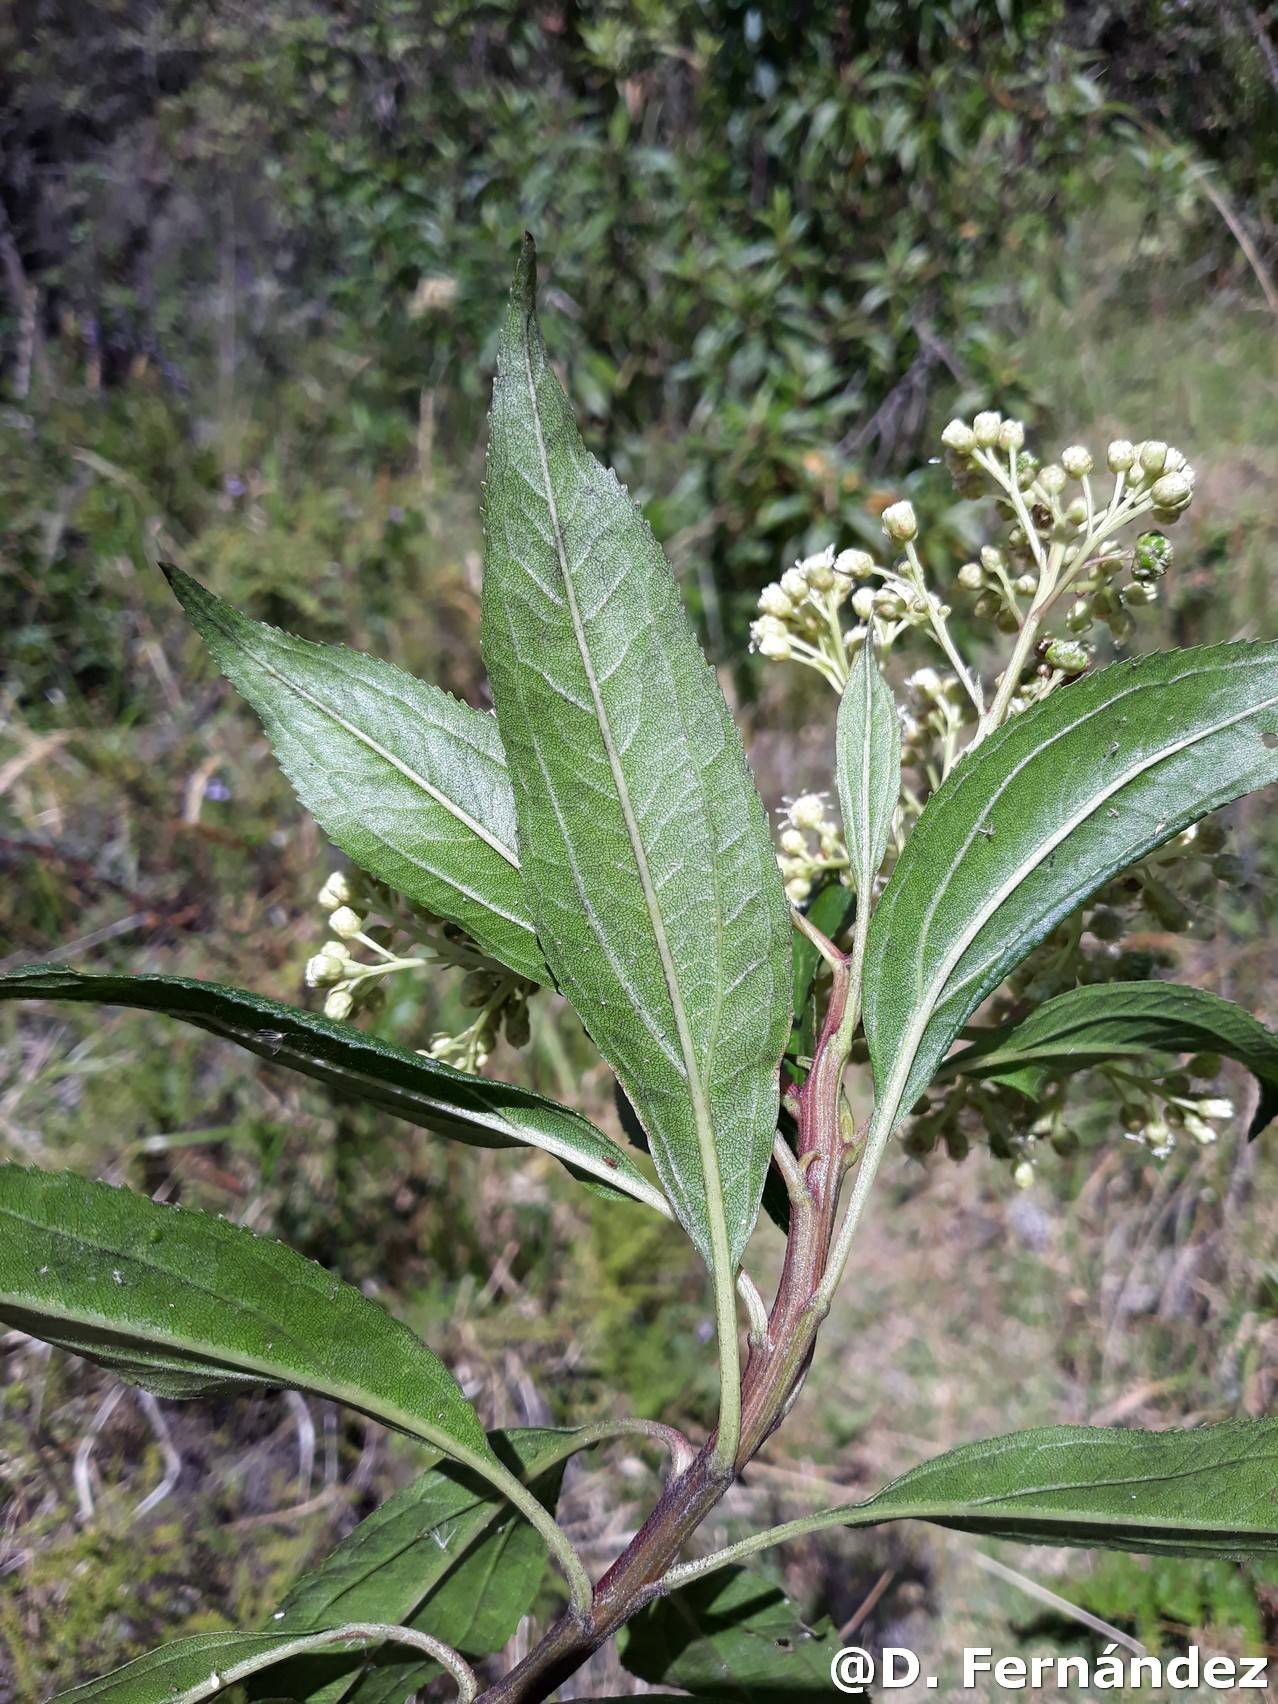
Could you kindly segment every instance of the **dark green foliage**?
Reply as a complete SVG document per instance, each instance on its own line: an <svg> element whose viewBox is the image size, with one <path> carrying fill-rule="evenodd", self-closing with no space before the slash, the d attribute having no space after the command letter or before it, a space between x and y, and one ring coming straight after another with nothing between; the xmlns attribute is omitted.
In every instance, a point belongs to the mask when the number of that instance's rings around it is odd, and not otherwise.
<svg viewBox="0 0 1278 1704"><path fill-rule="evenodd" d="M1132 89L1158 113L1178 72L1161 5L1122 13L1038 0L991 10L980 0L853 6L826 0L791 14L719 0L654 0L547 12L508 0L424 9L409 0L314 5L84 7L34 0L0 30L0 184L18 267L0 301L0 358L10 378L43 358L25 345L13 278L34 291L44 343L92 388L139 380L177 404L173 447L207 439L208 402L184 425L192 396L213 398L224 456L196 482L197 508L239 504L251 458L274 450L247 437L238 408L251 391L287 416L300 459L339 440L372 468L410 459L422 419L454 456L478 445L494 347L490 307L493 261L529 226L554 260L546 304L573 398L689 574L715 642L717 595L754 582L793 550L865 528L866 471L906 465L936 389L1025 401L1016 330L1058 271L1061 227L1086 208L1135 133L1107 101ZM1193 25L1198 80L1184 115L1206 146L1256 136L1230 108L1241 52L1222 22ZM1193 156L1155 148L1139 137L1147 220L1166 226L1165 189L1179 193ZM274 537L276 558L299 526L317 552L347 526L317 498ZM57 484L73 485L72 446L100 439L95 423L54 443ZM1251 141L1243 184L1257 177L1261 143ZM1103 63L1093 49L1117 34L1121 54ZM169 514L173 492L159 483L151 496Z"/></svg>

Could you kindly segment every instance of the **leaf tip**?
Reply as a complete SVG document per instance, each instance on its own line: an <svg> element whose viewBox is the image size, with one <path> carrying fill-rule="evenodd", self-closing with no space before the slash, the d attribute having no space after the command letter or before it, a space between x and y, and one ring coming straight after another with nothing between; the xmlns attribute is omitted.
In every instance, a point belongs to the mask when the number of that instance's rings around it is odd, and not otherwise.
<svg viewBox="0 0 1278 1704"><path fill-rule="evenodd" d="M512 304L530 315L535 309L537 278L537 253L536 242L531 232L524 230L511 290Z"/></svg>

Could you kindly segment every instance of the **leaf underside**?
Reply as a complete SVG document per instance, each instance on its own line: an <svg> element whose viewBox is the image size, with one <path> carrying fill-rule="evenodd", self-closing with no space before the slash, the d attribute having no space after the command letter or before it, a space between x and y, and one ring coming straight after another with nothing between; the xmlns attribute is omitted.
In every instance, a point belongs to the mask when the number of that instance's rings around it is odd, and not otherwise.
<svg viewBox="0 0 1278 1704"><path fill-rule="evenodd" d="M901 730L894 698L875 658L872 638L867 636L854 661L840 702L836 727L837 781L846 842L856 890L866 904L890 841L893 817L900 794Z"/></svg>
<svg viewBox="0 0 1278 1704"><path fill-rule="evenodd" d="M648 1135L653 1157L676 1214L705 1258L712 1262L718 1215L735 1264L756 1219L776 1121L779 1061L790 1023L790 922L766 821L721 691L689 628L669 566L645 522L616 479L585 450L566 399L548 364L534 312L534 259L528 243L515 279L494 394L485 507L484 651L514 787L522 869L541 945L555 978L616 1072Z"/></svg>
<svg viewBox="0 0 1278 1704"><path fill-rule="evenodd" d="M287 1067L436 1134L484 1148L538 1147L554 1155L588 1186L608 1195L618 1191L660 1207L660 1194L623 1151L579 1115L535 1093L459 1071L343 1023L239 989L178 977L89 975L36 965L0 975L0 999L52 999L122 1006L162 1013L231 1041L275 1065Z"/></svg>
<svg viewBox="0 0 1278 1704"><path fill-rule="evenodd" d="M1214 1053L1242 1064L1256 1077L1261 1094L1248 1134L1258 1136L1278 1111L1278 1036L1240 1006L1206 990L1178 984L1150 981L1105 983L1081 987L1051 998L1022 1020L986 1033L945 1062L939 1077L965 1076L1012 1079L1021 1091L1036 1099L1047 1080L1113 1060L1146 1058L1150 1053Z"/></svg>
<svg viewBox="0 0 1278 1704"><path fill-rule="evenodd" d="M1069 1426L1036 1428L963 1446L909 1471L868 1501L828 1511L829 1524L872 1525L890 1520L919 1519L992 1537L1029 1542L1199 1556L1278 1553L1278 1418L1234 1421L1189 1430L1160 1432Z"/></svg>
<svg viewBox="0 0 1278 1704"><path fill-rule="evenodd" d="M381 660L341 647L307 641L246 617L173 566L164 568L170 584L219 666L261 718L281 766L300 799L332 841L361 868L437 916L461 926L489 955L532 981L547 981L518 865L513 795L495 719Z"/></svg>
<svg viewBox="0 0 1278 1704"><path fill-rule="evenodd" d="M929 801L902 851L871 923L865 971L865 1027L882 1116L894 1120L922 1094L966 1018L1049 931L1113 876L1206 813L1278 776L1278 645L1232 644L1147 657L1087 675L1016 717L963 759Z"/></svg>

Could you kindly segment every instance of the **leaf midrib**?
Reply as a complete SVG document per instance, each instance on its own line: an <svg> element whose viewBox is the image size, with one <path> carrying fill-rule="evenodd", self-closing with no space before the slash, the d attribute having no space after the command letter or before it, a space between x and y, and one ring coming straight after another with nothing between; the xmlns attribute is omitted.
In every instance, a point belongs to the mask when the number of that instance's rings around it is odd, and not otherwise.
<svg viewBox="0 0 1278 1704"><path fill-rule="evenodd" d="M242 650L247 657L286 689L294 693L396 770L451 814L456 820L486 843L517 872L520 867L518 855L445 793L435 787L408 764L394 755L372 736L349 721L338 711L311 692L254 649L243 637L228 629L214 613L210 619L218 623L225 637ZM530 928L526 922L513 918L524 929Z"/></svg>
<svg viewBox="0 0 1278 1704"><path fill-rule="evenodd" d="M941 899L950 889L949 877L939 885L920 933L916 1009L898 1054L898 1063L875 1116L875 1124L881 1126L881 1112L885 1107L887 1120L895 1121L896 1104L911 1073L917 1049L936 1009L939 994L955 966L1006 898L1041 864L1045 857L1118 792L1167 759L1277 704L1277 694L1163 747L1113 780L1034 849L1033 856L1019 863L962 930L932 976L923 982L922 965L926 935ZM1014 780L1045 750L1146 685L1165 688L1187 677L1182 676L1171 682L1137 682L1124 693L1104 701L1036 747L1010 772L976 818L950 868L956 872L991 810ZM980 973L974 972L951 991L950 998ZM925 1002L922 997L925 985L929 994Z"/></svg>
<svg viewBox="0 0 1278 1704"><path fill-rule="evenodd" d="M150 1338L175 1349L188 1351L232 1372L242 1370L277 1383L291 1383L289 1367L232 1349L209 1352L209 1346L158 1322L141 1333L135 1321L125 1323L101 1313L50 1300L38 1304L10 1292L2 1293L13 1305L35 1313L42 1305L64 1322L103 1329L125 1343L135 1342L144 1347ZM0 1217L9 1217L32 1229L75 1244L91 1253L127 1262L161 1280L174 1278L208 1298L279 1333L283 1342L304 1353L307 1346L298 1340L287 1325L236 1298L212 1289L186 1274L176 1274L131 1250L117 1249L59 1226L53 1228L8 1206L0 1208ZM474 1462L474 1452L448 1432L372 1392L348 1385L319 1367L319 1380L301 1364L293 1367L290 1373L310 1386L321 1385L333 1398L423 1438L454 1459ZM387 1324L394 1330L396 1322L386 1314ZM414 1342L405 1327L398 1331ZM438 1400L446 1403L448 1394L445 1390Z"/></svg>
<svg viewBox="0 0 1278 1704"><path fill-rule="evenodd" d="M639 877L672 1008L692 1106L703 1173L705 1202L715 1268L730 1275L731 1259L714 1131L705 1089L692 1040L691 1030L659 903L629 793L591 657L571 575L551 476L531 356L531 337L527 317L521 344L526 384L554 545L573 631Z"/></svg>

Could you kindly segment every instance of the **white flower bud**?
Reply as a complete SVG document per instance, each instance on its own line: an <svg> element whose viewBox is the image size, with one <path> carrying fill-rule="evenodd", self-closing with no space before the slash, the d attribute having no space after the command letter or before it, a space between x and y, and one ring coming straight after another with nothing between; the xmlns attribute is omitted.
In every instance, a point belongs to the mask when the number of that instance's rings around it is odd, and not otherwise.
<svg viewBox="0 0 1278 1704"><path fill-rule="evenodd" d="M835 574L831 564L823 559L805 568L809 586L813 589L819 591L828 591L835 585Z"/></svg>
<svg viewBox="0 0 1278 1704"><path fill-rule="evenodd" d="M755 637L756 648L763 657L773 660L788 660L792 654L792 639L786 631L769 631Z"/></svg>
<svg viewBox="0 0 1278 1704"><path fill-rule="evenodd" d="M1025 438L1024 426L1022 422L1010 419L1003 422L998 431L998 447L1005 452L1018 451L1023 447Z"/></svg>
<svg viewBox="0 0 1278 1704"><path fill-rule="evenodd" d="M824 550L818 550L815 556L806 556L802 561L794 564L811 587L821 583L813 577L835 567L835 547L829 543Z"/></svg>
<svg viewBox="0 0 1278 1704"><path fill-rule="evenodd" d="M877 594L874 588L867 586L862 586L853 595L851 601L852 609L859 619L867 622L875 611Z"/></svg>
<svg viewBox="0 0 1278 1704"><path fill-rule="evenodd" d="M345 875L339 871L334 871L328 876L317 897L319 906L327 911L334 911L340 906L349 905L353 897L351 886Z"/></svg>
<svg viewBox="0 0 1278 1704"><path fill-rule="evenodd" d="M308 987L315 988L330 986L340 981L346 973L346 962L325 951L308 959L305 969L305 982Z"/></svg>
<svg viewBox="0 0 1278 1704"><path fill-rule="evenodd" d="M864 550L852 548L840 552L833 564L836 574L850 577L854 579L864 579L874 572L875 564L871 555Z"/></svg>
<svg viewBox="0 0 1278 1704"><path fill-rule="evenodd" d="M759 596L758 609L762 613L782 620L793 614L794 606L791 600L779 584L771 583L764 587Z"/></svg>
<svg viewBox="0 0 1278 1704"><path fill-rule="evenodd" d="M1184 1117L1184 1129L1190 1136L1202 1146L1209 1146L1217 1140L1217 1133L1212 1125L1193 1113L1186 1113Z"/></svg>
<svg viewBox="0 0 1278 1704"><path fill-rule="evenodd" d="M973 561L961 565L957 575L958 582L965 590L979 591L984 583L984 575L981 566Z"/></svg>
<svg viewBox="0 0 1278 1704"><path fill-rule="evenodd" d="M1185 456L1176 448L1168 446L1166 450L1163 471L1169 473L1184 470L1187 465Z"/></svg>
<svg viewBox="0 0 1278 1704"><path fill-rule="evenodd" d="M1140 458L1141 466L1148 475L1155 476L1162 472L1165 465L1168 447L1166 443L1156 440L1149 440L1140 446Z"/></svg>
<svg viewBox="0 0 1278 1704"><path fill-rule="evenodd" d="M1002 423L1001 416L997 411L984 411L976 415L972 423L973 434L977 445L986 448L994 447L998 441L1000 427Z"/></svg>
<svg viewBox="0 0 1278 1704"><path fill-rule="evenodd" d="M324 1014L327 1018L337 1021L343 1021L349 1017L353 1009L354 1001L352 994L347 989L335 988L327 995L324 1005Z"/></svg>
<svg viewBox="0 0 1278 1704"><path fill-rule="evenodd" d="M783 573L780 583L780 590L795 603L801 602L807 596L808 584L806 575L802 568L797 565Z"/></svg>
<svg viewBox="0 0 1278 1704"><path fill-rule="evenodd" d="M1155 505L1162 510L1178 511L1188 506L1193 496L1193 482L1183 471L1162 475L1153 485L1150 495Z"/></svg>
<svg viewBox="0 0 1278 1704"><path fill-rule="evenodd" d="M785 891L788 899L795 904L800 904L810 896L812 889L811 881L804 877L794 877L785 884Z"/></svg>
<svg viewBox="0 0 1278 1704"><path fill-rule="evenodd" d="M1082 479L1091 473L1093 466L1093 459L1090 453L1085 447L1078 445L1070 445L1062 452L1061 464L1069 478Z"/></svg>
<svg viewBox="0 0 1278 1704"><path fill-rule="evenodd" d="M1025 573L1018 576L1013 583L1015 591L1022 596L1032 596L1038 588L1038 579L1033 573Z"/></svg>
<svg viewBox="0 0 1278 1704"><path fill-rule="evenodd" d="M944 429L941 435L941 441L944 446L962 455L970 454L977 442L973 429L965 422L957 418L951 420Z"/></svg>
<svg viewBox="0 0 1278 1704"><path fill-rule="evenodd" d="M791 827L784 830L780 836L780 845L783 851L792 855L804 854L807 849L807 842L802 832L796 828Z"/></svg>
<svg viewBox="0 0 1278 1704"><path fill-rule="evenodd" d="M1205 1099L1197 1103L1197 1112L1202 1118L1220 1121L1230 1121L1235 1115L1235 1106L1231 1099L1222 1097Z"/></svg>
<svg viewBox="0 0 1278 1704"><path fill-rule="evenodd" d="M881 589L875 594L874 605L875 612L890 620L898 620L906 614L906 602L900 595L887 589Z"/></svg>
<svg viewBox="0 0 1278 1704"><path fill-rule="evenodd" d="M819 830L826 821L825 804L821 796L814 794L806 794L798 797L789 806L788 813L791 823L797 828Z"/></svg>
<svg viewBox="0 0 1278 1704"><path fill-rule="evenodd" d="M1042 489L1050 495L1057 495L1065 488L1067 481L1067 476L1063 467L1057 464L1047 464L1040 471L1038 475L1038 481Z"/></svg>
<svg viewBox="0 0 1278 1704"><path fill-rule="evenodd" d="M1107 451L1107 464L1110 470L1115 473L1126 472L1131 468L1135 458L1134 446L1128 440L1115 440L1109 444Z"/></svg>
<svg viewBox="0 0 1278 1704"><path fill-rule="evenodd" d="M1015 1185L1018 1189L1026 1190L1033 1186L1036 1174L1033 1162L1028 1159L1023 1159L1015 1167L1012 1174Z"/></svg>
<svg viewBox="0 0 1278 1704"><path fill-rule="evenodd" d="M884 531L891 540L897 543L905 543L914 539L918 532L917 520L912 504L907 501L900 501L889 506L882 512L881 521Z"/></svg>
<svg viewBox="0 0 1278 1704"><path fill-rule="evenodd" d="M986 545L980 549L980 560L983 567L990 573L996 573L1004 564L1003 553L995 547Z"/></svg>
<svg viewBox="0 0 1278 1704"><path fill-rule="evenodd" d="M907 679L906 685L920 696L935 699L941 695L941 681L938 672L930 667L922 667Z"/></svg>
<svg viewBox="0 0 1278 1704"><path fill-rule="evenodd" d="M330 927L339 939L348 940L356 936L363 930L365 920L348 905L342 905L333 911L330 918Z"/></svg>

